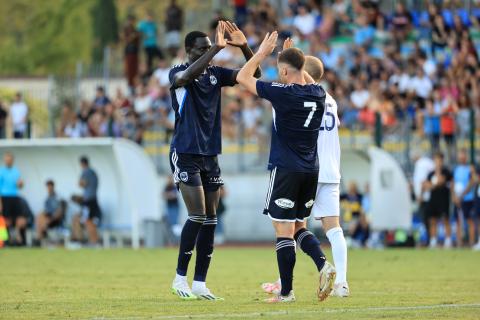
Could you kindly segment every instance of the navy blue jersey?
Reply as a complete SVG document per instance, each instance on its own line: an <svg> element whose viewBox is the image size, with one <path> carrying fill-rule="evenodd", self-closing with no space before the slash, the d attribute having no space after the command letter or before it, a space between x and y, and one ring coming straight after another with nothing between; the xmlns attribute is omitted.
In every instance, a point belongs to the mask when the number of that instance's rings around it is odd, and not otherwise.
<svg viewBox="0 0 480 320"><path fill-rule="evenodd" d="M270 156L268 168L271 170L275 167L288 171L295 172L317 172L319 168L317 152L317 141L325 106L326 93L320 85L316 84L305 85L272 83L267 82L257 81L256 88L259 96L270 101L273 107L273 123Z"/></svg>
<svg viewBox="0 0 480 320"><path fill-rule="evenodd" d="M221 153L221 114L220 110L221 98L221 87L226 86L232 86L236 84L233 74L234 70L215 66L209 66L203 74L193 81L182 87L176 87L174 84L174 75L179 72L186 70L189 64L175 65L170 71L169 76L171 86L170 91L172 99L172 107L175 112L175 129L171 145L172 149L175 149L177 153L184 153L202 155L216 155Z"/></svg>

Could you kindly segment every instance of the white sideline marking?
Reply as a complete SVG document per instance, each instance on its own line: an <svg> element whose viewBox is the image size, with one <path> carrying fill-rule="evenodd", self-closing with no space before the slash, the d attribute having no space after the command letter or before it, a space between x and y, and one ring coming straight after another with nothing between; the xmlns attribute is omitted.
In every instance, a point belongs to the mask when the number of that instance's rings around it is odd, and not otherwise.
<svg viewBox="0 0 480 320"><path fill-rule="evenodd" d="M132 320L155 319L159 320L172 319L211 318L209 319L226 317L235 318L245 318L265 316L270 316L294 314L300 315L304 314L321 313L323 312L328 313L338 313L361 312L395 311L421 310L455 308L480 308L480 303L474 303L472 304L442 304L432 305L410 306L373 307L359 308L328 308L316 310L296 311L288 311L284 310L280 311L270 311L246 313L235 313L229 314L225 313L211 314L204 314L186 315L144 316L120 317L101 317L87 318L94 320Z"/></svg>

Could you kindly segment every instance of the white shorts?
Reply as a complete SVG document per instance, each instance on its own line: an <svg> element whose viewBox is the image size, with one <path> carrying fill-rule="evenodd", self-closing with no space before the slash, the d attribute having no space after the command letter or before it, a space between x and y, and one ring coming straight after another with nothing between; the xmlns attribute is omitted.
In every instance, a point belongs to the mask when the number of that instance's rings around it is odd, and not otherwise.
<svg viewBox="0 0 480 320"><path fill-rule="evenodd" d="M318 183L317 188L316 194L316 198L312 210L312 215L316 218L321 218L331 216L340 216L340 187L339 183Z"/></svg>

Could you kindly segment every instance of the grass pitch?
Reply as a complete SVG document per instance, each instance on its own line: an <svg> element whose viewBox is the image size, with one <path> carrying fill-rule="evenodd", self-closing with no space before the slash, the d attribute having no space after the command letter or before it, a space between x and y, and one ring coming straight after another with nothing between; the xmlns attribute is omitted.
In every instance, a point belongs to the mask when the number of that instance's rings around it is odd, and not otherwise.
<svg viewBox="0 0 480 320"><path fill-rule="evenodd" d="M266 296L260 289L261 282L277 279L276 259L273 248L220 248L216 249L207 284L215 294L224 297L226 301L182 301L170 293L170 286L174 273L177 250L173 249L132 251L128 249L67 251L62 249L54 250L6 249L0 250L0 319L122 319L126 320L159 319L376 319L480 319L480 253L464 250L396 250L374 251L354 250L349 252L349 280L352 296L346 299L330 298L321 303L317 302L315 292L317 281L316 271L312 262L302 252L298 251L294 282L297 303L268 305L262 301Z"/></svg>

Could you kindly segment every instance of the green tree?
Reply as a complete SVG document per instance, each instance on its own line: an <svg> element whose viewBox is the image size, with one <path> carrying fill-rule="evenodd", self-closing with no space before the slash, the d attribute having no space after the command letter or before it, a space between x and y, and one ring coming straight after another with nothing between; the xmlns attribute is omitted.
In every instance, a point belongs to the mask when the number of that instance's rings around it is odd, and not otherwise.
<svg viewBox="0 0 480 320"><path fill-rule="evenodd" d="M95 4L92 6L91 11L93 27L93 35L94 39L92 51L92 58L94 62L98 63L102 61L103 57L103 51L105 47L118 41L118 32L117 9L114 0L95 0Z"/></svg>

